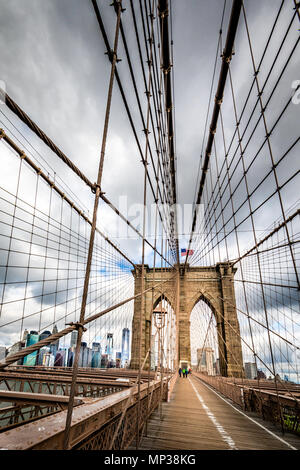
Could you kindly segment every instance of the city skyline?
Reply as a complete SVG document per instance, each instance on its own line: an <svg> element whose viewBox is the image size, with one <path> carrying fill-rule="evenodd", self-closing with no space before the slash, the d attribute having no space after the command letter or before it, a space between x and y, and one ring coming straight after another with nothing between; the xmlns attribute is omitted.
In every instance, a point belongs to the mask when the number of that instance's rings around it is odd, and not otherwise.
<svg viewBox="0 0 300 470"><path fill-rule="evenodd" d="M81 341L79 365L81 367L109 367L128 367L130 358L130 331L127 327L122 329L122 351L118 351L113 345L113 333L106 333L106 340L102 343L94 341L88 344L86 341ZM75 329L71 335L69 345L61 345L59 340L28 355L18 362L19 365L32 366L44 366L48 367L57 366L72 367L77 340L78 333ZM40 334L34 330L29 331L24 329L22 340L8 347L0 346L1 352L1 357L0 361L19 350L32 345L46 338L52 334L57 332L57 327L55 324L52 331L46 330Z"/></svg>

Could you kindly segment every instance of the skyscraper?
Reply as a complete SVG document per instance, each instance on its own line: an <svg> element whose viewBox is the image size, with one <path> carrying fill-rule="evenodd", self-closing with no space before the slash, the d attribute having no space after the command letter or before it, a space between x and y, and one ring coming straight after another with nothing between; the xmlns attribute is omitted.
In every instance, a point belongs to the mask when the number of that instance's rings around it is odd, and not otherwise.
<svg viewBox="0 0 300 470"><path fill-rule="evenodd" d="M50 348L51 352L55 358L57 352L59 348L59 340L56 341L50 344ZM56 334L58 331L57 327L55 324L52 331L52 334Z"/></svg>
<svg viewBox="0 0 300 470"><path fill-rule="evenodd" d="M128 328L124 328L122 332L122 360L123 364L127 361L129 360L129 339L130 333Z"/></svg>
<svg viewBox="0 0 300 470"><path fill-rule="evenodd" d="M67 367L68 363L68 348L66 347L60 347L59 350L60 354L61 352L63 356L63 366L66 367Z"/></svg>
<svg viewBox="0 0 300 470"><path fill-rule="evenodd" d="M0 346L0 362L4 360L6 356L6 347L4 346Z"/></svg>
<svg viewBox="0 0 300 470"><path fill-rule="evenodd" d="M245 363L245 377L248 379L253 379L257 378L257 368L255 363Z"/></svg>
<svg viewBox="0 0 300 470"><path fill-rule="evenodd" d="M39 335L39 341L40 341L50 336L51 334L51 332L49 331L45 331Z"/></svg>
<svg viewBox="0 0 300 470"><path fill-rule="evenodd" d="M204 348L197 349L197 362L198 370L202 371L203 372L207 372L208 375L215 375L213 364L214 364L214 354L213 356L214 351L211 347L206 347Z"/></svg>
<svg viewBox="0 0 300 470"><path fill-rule="evenodd" d="M102 354L101 357L101 368L107 368L108 364L108 358L107 354Z"/></svg>
<svg viewBox="0 0 300 470"><path fill-rule="evenodd" d="M50 352L50 346L49 348L47 347L48 350L46 351L43 347L38 351L36 364L39 365L43 365L43 357L39 357L42 355L43 356L46 352ZM45 339L51 335L51 332L49 331L45 331L39 335L39 341Z"/></svg>
<svg viewBox="0 0 300 470"><path fill-rule="evenodd" d="M100 351L101 353L101 344L98 342L93 342L92 345L92 350L95 351L99 352Z"/></svg>
<svg viewBox="0 0 300 470"><path fill-rule="evenodd" d="M54 364L55 367L62 367L64 364L64 351L59 350L56 354Z"/></svg>
<svg viewBox="0 0 300 470"><path fill-rule="evenodd" d="M100 368L101 366L101 344L98 342L93 342L92 345L91 356L90 367L95 368Z"/></svg>
<svg viewBox="0 0 300 470"><path fill-rule="evenodd" d="M77 343L78 331L74 330L75 331L72 331L71 335L71 339L70 346L73 347L71 346L76 346Z"/></svg>
<svg viewBox="0 0 300 470"><path fill-rule="evenodd" d="M120 352L116 352L116 368L120 368L121 367L121 363L122 353Z"/></svg>
<svg viewBox="0 0 300 470"><path fill-rule="evenodd" d="M44 365L45 359L44 359L46 354L49 355L50 353L50 347L46 347L48 346L44 347L43 347L39 350L37 360L37 365Z"/></svg>
<svg viewBox="0 0 300 470"><path fill-rule="evenodd" d="M23 362L24 365L31 366L35 366L37 361L37 351L35 351L24 357ZM26 347L30 346L38 342L39 340L39 336L38 332L34 331L29 331L31 332L27 335L26 346Z"/></svg>
<svg viewBox="0 0 300 470"><path fill-rule="evenodd" d="M87 346L87 343L85 342L81 342L80 350L79 355L79 359L78 366L80 367L84 367L85 355L85 350Z"/></svg>
<svg viewBox="0 0 300 470"><path fill-rule="evenodd" d="M68 358L67 365L68 367L72 367L73 365L74 360L75 356L75 346L73 346L69 348L68 353Z"/></svg>
<svg viewBox="0 0 300 470"><path fill-rule="evenodd" d="M27 337L29 333L30 332L26 329L25 328L23 335L22 342L26 343Z"/></svg>
<svg viewBox="0 0 300 470"><path fill-rule="evenodd" d="M11 346L8 351L7 356L8 357L20 351L22 348L23 343L20 341ZM16 363L10 364L13 365L22 365L22 359L19 361L14 362Z"/></svg>
<svg viewBox="0 0 300 470"><path fill-rule="evenodd" d="M113 352L113 333L107 333L107 340L106 353L107 355L110 360Z"/></svg>
<svg viewBox="0 0 300 470"><path fill-rule="evenodd" d="M87 347L86 364L85 368L86 367L91 367L92 359L94 352L91 348Z"/></svg>
<svg viewBox="0 0 300 470"><path fill-rule="evenodd" d="M43 356L43 360L42 364L44 367L48 367L53 366L54 362L54 358L49 351L48 353L46 352ZM50 347L49 350L50 352ZM52 363L51 361L52 359Z"/></svg>

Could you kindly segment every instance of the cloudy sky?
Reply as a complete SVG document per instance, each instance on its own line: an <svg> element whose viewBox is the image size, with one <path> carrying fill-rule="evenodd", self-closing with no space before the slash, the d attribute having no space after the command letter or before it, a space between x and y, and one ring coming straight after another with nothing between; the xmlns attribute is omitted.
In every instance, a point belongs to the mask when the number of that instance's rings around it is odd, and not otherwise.
<svg viewBox="0 0 300 470"><path fill-rule="evenodd" d="M96 179L110 69L102 39L91 2L79 0L28 0L24 2L17 0L6 2L1 0L1 43L5 45L1 62L1 78L6 84L7 92L54 141L64 152L92 181ZM172 0L172 35L174 43L174 81L178 199L179 204L192 204L194 197L210 88L224 1L189 0L185 2ZM143 168L118 89L115 85L103 179L103 187L109 197L116 205L120 206L120 197L126 195L128 207L142 202L143 182ZM272 1L271 11L269 0L245 2L255 58L259 60L266 39L265 30L269 32L281 1ZM244 24L241 20L236 42L236 52L232 64L233 74L239 110L248 91L252 71ZM39 149L51 168L66 181L75 193L80 195L80 200L90 208L92 199L88 189L83 187L76 177L58 161L57 157L47 150L30 134L31 141ZM291 84L297 77L297 56L295 55L283 79L278 95L269 108L271 117L275 106L279 107L292 92ZM130 103L141 143L143 144L143 135L131 88L127 85L128 71L123 46L120 40L119 55L124 60L117 66ZM98 3L111 44L114 32L115 14L108 1L102 0ZM122 18L129 45L135 45L129 1L124 0L125 11ZM228 132L228 139L234 127L229 86L227 90L228 100L224 100L223 108L225 127ZM261 77L266 74L282 35L279 27L270 46ZM296 117L283 124L288 142L297 128L297 109L289 110ZM297 34L296 22L276 66L279 71L287 52ZM286 1L280 24L283 30L291 19L293 1ZM115 219L113 212L107 208L103 208L99 221L108 229ZM142 83L136 47L132 47L130 51L132 60L136 67L138 86ZM227 0L223 28L223 45L225 41L231 3ZM295 186L289 189L287 204L293 203L296 198ZM136 244L123 243L136 260ZM284 149L281 127L281 134L274 137L274 143L281 145L279 152ZM258 229L265 228L274 220L271 213ZM261 159L259 169L264 172L269 161ZM276 79L272 76L267 89L267 93ZM18 123L25 136L28 131ZM129 217L133 219L134 211L133 207ZM253 145L249 153L256 151ZM135 8L138 16L138 1ZM257 175L250 175L255 181ZM189 230L185 225L184 232Z"/></svg>
<svg viewBox="0 0 300 470"><path fill-rule="evenodd" d="M7 92L83 172L92 182L96 180L104 119L110 66L91 0L0 0L0 40L2 45L0 79L5 84ZM202 145L206 143L205 124L210 89L224 4L223 0L172 0L171 14L174 63L175 128L177 167L177 200L182 205L191 205L194 200ZM135 212L143 200L143 180L144 170L117 85L115 83L102 186L108 198L118 207L128 208L128 218L135 222ZM30 154L49 175L57 181L77 204L91 214L93 197L88 188L60 162L56 156L16 119L4 105L0 106L0 123L11 136L16 136ZM255 60L258 64L281 1L277 0L245 0ZM253 72L244 23L241 19L237 35L232 65L232 73L239 113L249 90ZM292 95L292 83L299 78L299 50L296 49L265 114L270 128L287 101ZM291 105L271 139L276 163L299 134L299 106ZM292 17L294 1L286 0L260 74L261 84L266 77ZM123 0L125 10L122 19L136 75L138 89L143 100L143 110L146 114L146 104L129 0ZM145 139L132 88L123 44L120 39L118 71L126 92L139 138L143 149ZM264 92L268 97L298 36L297 17L292 25ZM278 199L272 198L255 216L255 226L259 236L281 216ZM227 146L235 129L232 98L227 82L222 109ZM266 148L249 173L248 182L250 191L260 178L272 168ZM109 39L113 44L115 13L108 0L99 0L98 4ZM278 170L279 182L283 183L296 171L299 147L295 146ZM99 226L112 236L116 236L116 216L102 202L99 213ZM283 203L286 210L297 203L299 174L282 192ZM122 248L136 262L141 261L141 241L116 238ZM222 136L220 132L215 135L218 154L211 164L211 187L216 185L216 161L224 159ZM255 137L248 146L246 162L250 160L260 147L265 134L263 126L259 126ZM2 185L13 192L15 183L15 171L12 164L2 168ZM274 182L269 178L253 195L253 208L268 196ZM255 243L247 220L239 237L242 251ZM222 40L224 45L232 1L226 1ZM228 238L230 259L237 256L236 241ZM179 244L185 248L190 219L179 230L186 234ZM239 187L236 193L236 205L245 198L245 187ZM238 213L238 222L250 211L245 204ZM232 175L233 188L237 183L241 168ZM221 61L218 60L214 85L215 92ZM29 178L24 197L31 199ZM146 249L146 261L152 262L151 249ZM257 96L254 88L249 107L254 104ZM222 245L221 259L227 256ZM252 131L251 125L246 134L245 141ZM148 202L152 203L153 199L148 190ZM138 1L134 0L138 19ZM1 146L3 154L8 151ZM226 229L233 228L229 222ZM201 261L210 264L207 259Z"/></svg>

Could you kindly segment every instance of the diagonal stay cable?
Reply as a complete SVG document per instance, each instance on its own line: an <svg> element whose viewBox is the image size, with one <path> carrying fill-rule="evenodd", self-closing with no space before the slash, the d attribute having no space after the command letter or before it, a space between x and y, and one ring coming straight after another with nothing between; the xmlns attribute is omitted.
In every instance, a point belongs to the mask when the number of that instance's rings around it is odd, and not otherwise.
<svg viewBox="0 0 300 470"><path fill-rule="evenodd" d="M239 21L242 5L242 0L234 0L232 7L225 47L222 57L222 64L219 77L219 81L215 99L215 103L212 116L208 140L206 148L205 155L196 203L196 206L194 212L191 232L184 268L186 268L189 250L191 245L196 224L198 209L201 202L207 173L213 144L222 103L227 76L229 71L229 67L232 57L234 43Z"/></svg>
<svg viewBox="0 0 300 470"><path fill-rule="evenodd" d="M11 97L0 88L0 97L6 104L11 111L24 123L57 155L94 193L95 189L95 186L81 171L59 148L45 133L25 112L25 111L18 106ZM101 199L136 233L142 239L142 234L138 231L114 205L105 195L101 190L100 195ZM154 248L150 242L146 238L145 240L146 242L153 250ZM157 255L162 256L158 251L157 250Z"/></svg>
<svg viewBox="0 0 300 470"><path fill-rule="evenodd" d="M43 347L55 342L59 339L65 336L78 328L77 323L71 323L70 326L64 329L57 333L53 334L46 338L32 345L27 347L16 353L6 357L5 361L0 363L0 370L4 369L15 362L31 353L36 351ZM158 282L158 283L148 288L143 292L142 292L124 300L97 313L89 317L82 322L82 325L85 326L89 324L104 315L143 295L150 290L154 289L162 284L170 281L170 279L166 279L168 280ZM174 274L173 278L176 276Z"/></svg>

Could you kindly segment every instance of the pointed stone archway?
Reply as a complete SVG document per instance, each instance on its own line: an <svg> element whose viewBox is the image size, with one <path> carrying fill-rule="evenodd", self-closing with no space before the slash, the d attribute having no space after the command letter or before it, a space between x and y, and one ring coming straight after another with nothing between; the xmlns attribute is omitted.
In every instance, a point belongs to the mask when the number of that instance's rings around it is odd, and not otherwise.
<svg viewBox="0 0 300 470"><path fill-rule="evenodd" d="M139 360L138 356L139 348L139 318L142 300L144 301L144 317L142 321L142 362L145 357L150 346L151 324L151 318L153 310L163 295L173 308L177 316L178 352L178 360L191 362L190 333L190 316L194 307L199 300L204 300L209 306L215 315L218 333L220 357L220 369L222 376L243 377L243 364L239 325L236 310L236 305L234 289L234 276L236 269L229 263L220 263L215 266L209 267L187 267L184 272L183 265L173 268L158 268L154 269L145 264L145 289L165 280L161 285L145 294L143 299L139 296L134 303L134 312L132 328L131 369L138 368ZM141 291L141 268L139 264L133 272L135 280L135 295Z"/></svg>
<svg viewBox="0 0 300 470"><path fill-rule="evenodd" d="M152 317L153 311L162 299L166 300L170 304L174 311L176 302L174 284L176 273L172 270L156 268L154 274L154 270L145 265L145 289L147 289L153 285L158 284L160 280L166 281L162 285L148 291L143 297L143 299L140 297L136 298L134 302L134 314L132 324L131 362L130 365L131 369L138 369L139 365L139 344L140 318L141 302L144 301L144 317L142 320L142 355L141 360L143 362L149 350L151 339ZM141 277L142 269L141 265L137 265L135 270L132 271L135 281L135 295L141 293ZM146 367L149 362L148 360L146 363Z"/></svg>

